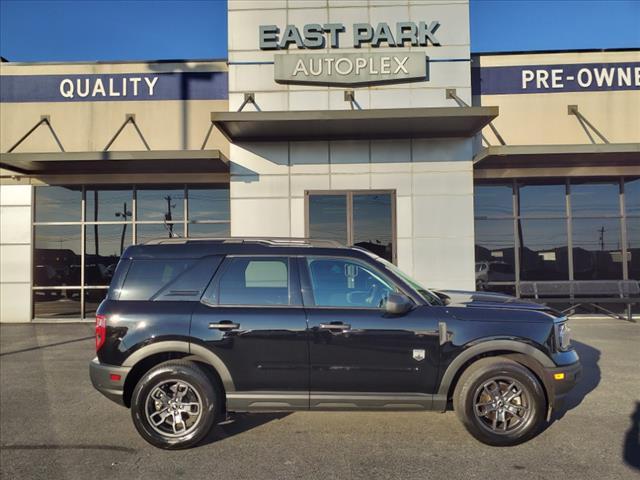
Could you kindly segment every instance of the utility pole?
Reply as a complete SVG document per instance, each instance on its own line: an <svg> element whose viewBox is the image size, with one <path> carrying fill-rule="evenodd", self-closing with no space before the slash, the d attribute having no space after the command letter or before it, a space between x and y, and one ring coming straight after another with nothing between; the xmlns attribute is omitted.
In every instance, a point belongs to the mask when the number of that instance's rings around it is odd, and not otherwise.
<svg viewBox="0 0 640 480"><path fill-rule="evenodd" d="M127 218L132 216L132 212L127 210L127 204L128 203L124 202L122 212L116 212L115 215L117 217L122 217L124 222L121 235L120 248L120 256L123 252L125 235L127 224L126 225Z"/></svg>
<svg viewBox="0 0 640 480"><path fill-rule="evenodd" d="M605 227L603 226L598 230L600 237L599 235L599 240L601 251L604 251L604 237Z"/></svg>
<svg viewBox="0 0 640 480"><path fill-rule="evenodd" d="M167 211L165 214L165 225L169 224L168 225L169 234L169 238L173 238L173 231L172 214L171 212L172 208L175 208L175 204L172 205L171 202L172 199L170 195L167 195L167 196L163 198L167 201Z"/></svg>

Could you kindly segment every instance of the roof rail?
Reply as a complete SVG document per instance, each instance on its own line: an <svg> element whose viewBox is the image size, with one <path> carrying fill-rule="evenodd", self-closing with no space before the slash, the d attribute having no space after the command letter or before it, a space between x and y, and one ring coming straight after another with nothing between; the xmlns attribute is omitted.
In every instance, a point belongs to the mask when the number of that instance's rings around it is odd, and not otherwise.
<svg viewBox="0 0 640 480"><path fill-rule="evenodd" d="M182 238L159 239L148 240L144 245L180 244L206 242L231 243L258 243L273 246L299 246L316 247L343 248L346 246L335 240L325 239L315 239L300 237L206 237L192 238L188 237L180 237Z"/></svg>

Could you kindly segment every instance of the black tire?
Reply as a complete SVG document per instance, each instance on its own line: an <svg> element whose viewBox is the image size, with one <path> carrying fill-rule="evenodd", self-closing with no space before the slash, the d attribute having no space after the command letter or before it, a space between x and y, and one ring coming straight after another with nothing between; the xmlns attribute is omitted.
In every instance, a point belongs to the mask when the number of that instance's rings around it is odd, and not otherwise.
<svg viewBox="0 0 640 480"><path fill-rule="evenodd" d="M131 414L134 425L142 437L152 445L165 449L182 449L192 447L201 441L211 429L220 411L220 403L221 393L217 385L204 370L195 363L187 361L169 361L158 365L150 370L140 379L133 392L131 402ZM155 427L152 423L151 417L156 423ZM197 402L200 407L194 407Z"/></svg>
<svg viewBox="0 0 640 480"><path fill-rule="evenodd" d="M479 360L471 365L464 371L457 384L454 393L454 408L458 417L465 427L475 438L483 443L494 446L510 446L522 443L532 438L540 432L545 423L547 406L546 397L541 383L531 371L515 361L502 357L493 357ZM519 391L523 392L507 402L507 398Z"/></svg>

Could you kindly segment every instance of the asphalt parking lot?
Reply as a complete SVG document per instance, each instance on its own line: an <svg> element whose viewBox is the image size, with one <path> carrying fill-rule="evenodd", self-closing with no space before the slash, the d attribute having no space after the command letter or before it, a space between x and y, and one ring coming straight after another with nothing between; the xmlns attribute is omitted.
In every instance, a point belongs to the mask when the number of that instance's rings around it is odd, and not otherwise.
<svg viewBox="0 0 640 480"><path fill-rule="evenodd" d="M187 451L165 452L146 444L134 429L127 410L112 403L93 390L88 377L87 362L93 357L93 329L91 325L69 324L3 325L0 329L0 476L4 479L197 478L270 479L308 478L383 479L473 478L606 479L640 478L640 325L612 319L576 319L572 321L573 335L585 368L583 380L568 401L567 410L539 436L526 444L509 448L488 447L477 442L465 432L453 413L312 413L240 415L232 423L215 428L202 446Z"/></svg>

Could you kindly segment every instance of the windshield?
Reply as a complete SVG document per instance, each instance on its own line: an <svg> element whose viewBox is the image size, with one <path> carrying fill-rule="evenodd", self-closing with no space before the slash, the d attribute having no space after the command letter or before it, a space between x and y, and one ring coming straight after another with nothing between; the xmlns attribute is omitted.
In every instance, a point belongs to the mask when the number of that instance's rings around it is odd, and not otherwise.
<svg viewBox="0 0 640 480"><path fill-rule="evenodd" d="M408 284L427 302L431 305L444 305L443 301L435 294L421 285L414 279L393 264L382 258L376 256L376 260L384 265L390 271L402 279Z"/></svg>

